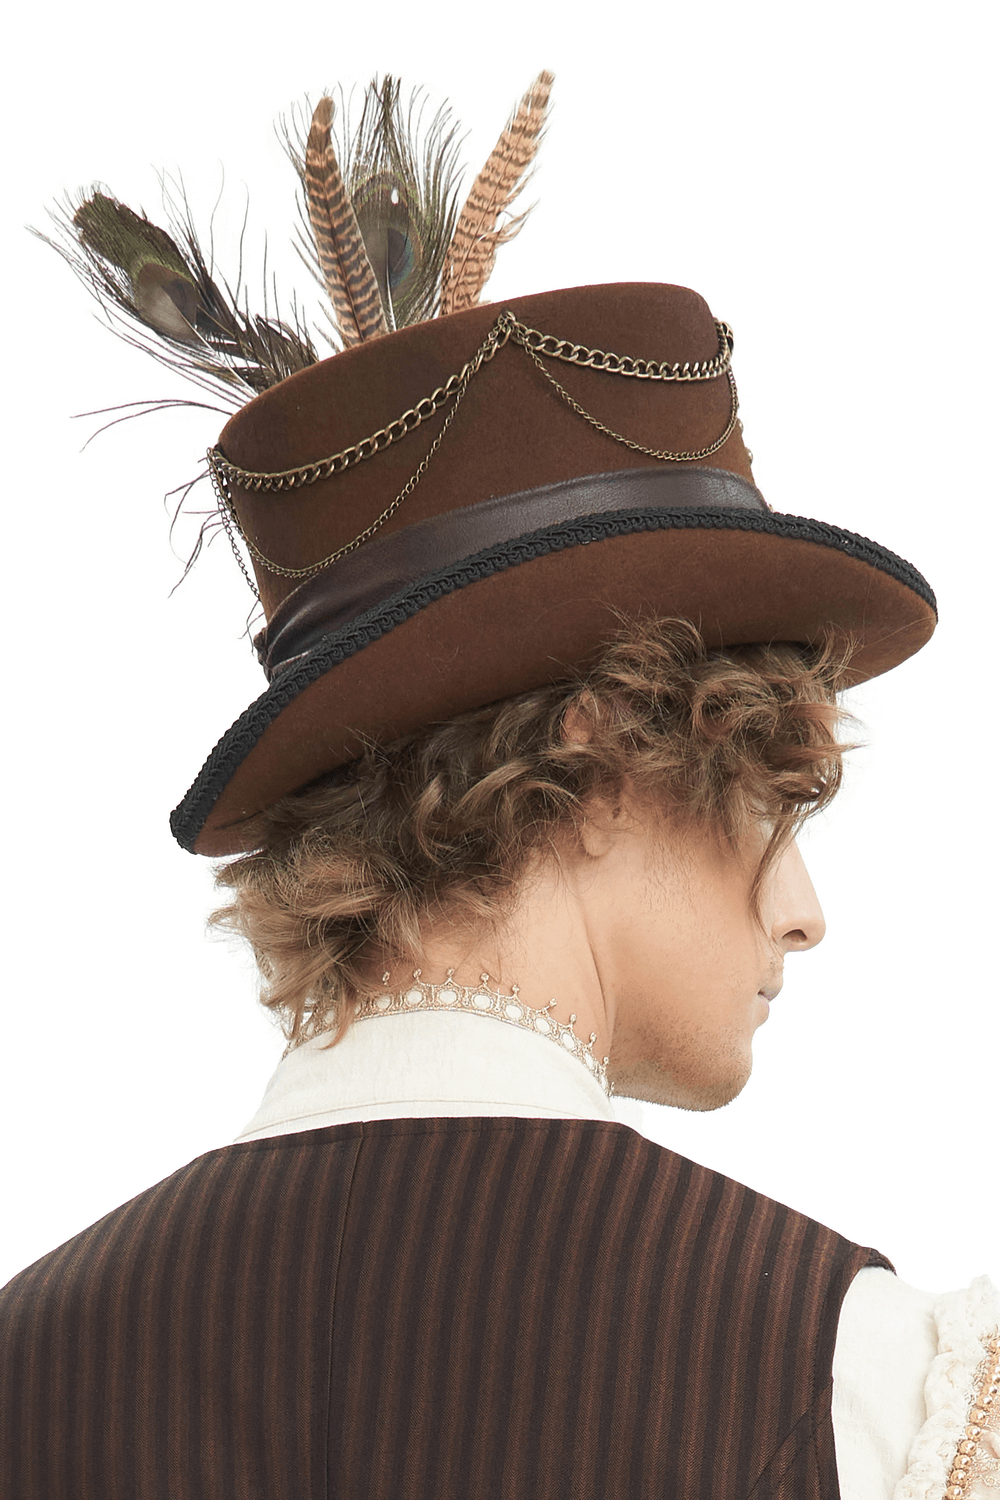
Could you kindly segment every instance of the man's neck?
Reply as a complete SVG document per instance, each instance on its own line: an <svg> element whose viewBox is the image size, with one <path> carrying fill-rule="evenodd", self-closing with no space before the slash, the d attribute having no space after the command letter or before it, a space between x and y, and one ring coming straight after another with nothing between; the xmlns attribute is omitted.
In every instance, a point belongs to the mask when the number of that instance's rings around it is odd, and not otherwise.
<svg viewBox="0 0 1000 1500"><path fill-rule="evenodd" d="M516 987L521 1004L567 1025L573 1015L576 1034L586 1039L595 1033L594 1054L601 1058L608 1053L615 1017L608 1013L586 919L586 911L557 861L538 862L521 886L508 917L487 935L460 921L443 920L425 925L420 949L407 964L371 962L368 995L380 992L401 993L410 985L415 969L426 984L441 985L450 976L455 984L472 989L481 985L486 974L491 989L511 993Z"/></svg>

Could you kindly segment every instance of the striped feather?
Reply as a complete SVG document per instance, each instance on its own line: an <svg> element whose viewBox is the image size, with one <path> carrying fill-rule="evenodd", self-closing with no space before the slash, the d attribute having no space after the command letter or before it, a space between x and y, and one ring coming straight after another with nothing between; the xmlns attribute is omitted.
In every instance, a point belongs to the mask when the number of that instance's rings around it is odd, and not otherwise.
<svg viewBox="0 0 1000 1500"><path fill-rule="evenodd" d="M477 304L494 265L497 248L515 236L526 218L526 212L499 224L525 185L527 172L537 152L545 122L553 75L543 70L529 88L474 183L458 221L443 269L440 311L442 315L463 310Z"/></svg>
<svg viewBox="0 0 1000 1500"><path fill-rule="evenodd" d="M365 243L331 143L332 98L322 97L313 115L305 152L305 192L318 258L345 348L389 332L378 284L365 248Z"/></svg>

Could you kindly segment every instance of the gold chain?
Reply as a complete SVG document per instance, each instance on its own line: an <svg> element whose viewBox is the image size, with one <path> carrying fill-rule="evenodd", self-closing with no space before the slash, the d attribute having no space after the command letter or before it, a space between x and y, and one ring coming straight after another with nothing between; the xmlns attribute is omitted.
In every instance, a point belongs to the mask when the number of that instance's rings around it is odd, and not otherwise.
<svg viewBox="0 0 1000 1500"><path fill-rule="evenodd" d="M696 461L709 456L720 449L732 433L738 421L738 397L734 378L731 369L726 370L731 392L730 416L726 427L721 435L711 444L701 449L681 452L652 449L622 435L587 412L565 389L544 366L534 350L524 345L533 361L545 378L553 387L566 404L597 430L632 450L663 461L684 462Z"/></svg>
<svg viewBox="0 0 1000 1500"><path fill-rule="evenodd" d="M383 444L377 442L389 429L384 430L341 454L304 469L276 474L254 474L237 469L222 458L217 449L208 450L209 470L223 524L240 568L254 595L259 599L260 595L238 549L233 531L234 524L253 558L276 575L300 579L312 576L362 545L389 519L420 481L454 417L471 379L484 361L489 361L506 338L495 325L470 361L427 401L432 403L448 387L454 403L427 453L400 493L367 528L352 540L317 563L301 569L288 568L267 558L250 538L240 523L231 494L231 476L238 476L240 488L271 489L295 488L318 479L326 468L331 473L340 472L395 439L390 435ZM419 425L429 413L418 414L415 408L390 426L396 428L415 415L414 427ZM320 470L310 478L297 478L313 469ZM268 480L287 480L287 483L264 484ZM246 485L243 480L261 482ZM369 451L361 451L374 442Z"/></svg>
<svg viewBox="0 0 1000 1500"><path fill-rule="evenodd" d="M519 322L510 310L501 313L498 323L512 339L531 353L634 378L680 382L690 382L715 379L729 369L733 344L733 335L729 325L714 319L719 343L718 353L710 360L680 363L655 362L593 349L542 333Z"/></svg>
<svg viewBox="0 0 1000 1500"><path fill-rule="evenodd" d="M303 568L292 568L277 564L267 558L240 527L241 533L253 558L274 573L285 577L302 579L313 575L363 545L388 520L417 485L428 467L456 413L468 386L472 374L464 372L454 397L454 403L443 421L441 428L416 470L396 497L370 525L353 539L318 562Z"/></svg>
<svg viewBox="0 0 1000 1500"><path fill-rule="evenodd" d="M385 427L336 454L297 468L271 472L246 471L231 463L216 446L208 451L208 465L225 530L243 573L253 592L258 593L237 547L233 529L234 523L254 559L276 575L300 579L312 576L365 543L380 529L419 483L451 423L474 375L510 340L521 346L563 401L594 428L632 450L663 461L690 462L710 456L722 447L738 424L738 395L730 363L734 337L728 325L715 319L719 348L712 360L679 363L655 362L595 349L545 334L520 322L510 310L503 311L472 359L433 392ZM240 524L231 495L233 485L248 492L281 492L296 489L340 473L379 452L417 428L450 400L453 404L429 450L401 492L364 531L320 561L305 568L287 568L265 557ZM725 373L731 389L731 411L725 431L710 445L697 451L675 452L648 448L608 427L584 409L546 369L540 355L632 378L686 383L716 379Z"/></svg>

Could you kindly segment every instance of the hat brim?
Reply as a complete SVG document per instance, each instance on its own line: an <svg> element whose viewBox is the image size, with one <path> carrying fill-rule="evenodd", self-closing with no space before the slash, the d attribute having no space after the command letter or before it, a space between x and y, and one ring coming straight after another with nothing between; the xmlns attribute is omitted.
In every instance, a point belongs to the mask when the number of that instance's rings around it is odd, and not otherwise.
<svg viewBox="0 0 1000 1500"><path fill-rule="evenodd" d="M835 526L793 515L720 508L647 507L603 512L526 533L422 577L322 638L277 677L220 740L171 818L172 832L183 848L207 856L233 855L256 846L258 814L274 801L357 757L366 739L389 742L415 729L569 676L587 666L623 617L680 617L695 622L713 648L767 641L814 645L835 629L855 643L849 680L856 683L884 673L923 647L938 619L933 592L917 569L878 544Z"/></svg>

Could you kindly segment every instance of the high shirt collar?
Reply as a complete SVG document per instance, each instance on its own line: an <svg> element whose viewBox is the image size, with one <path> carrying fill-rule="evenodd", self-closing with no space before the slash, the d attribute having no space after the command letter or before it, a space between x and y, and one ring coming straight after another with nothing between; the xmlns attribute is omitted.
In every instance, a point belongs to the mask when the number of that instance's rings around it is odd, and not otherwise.
<svg viewBox="0 0 1000 1500"><path fill-rule="evenodd" d="M341 1042L329 1048L329 1037L319 1036L286 1053L271 1078L258 1111L236 1138L238 1142L357 1121L391 1118L483 1115L612 1120L617 1119L602 1084L582 1059L559 1045L556 1038L505 1024L491 1012L428 1010L369 1015L354 1022Z"/></svg>

